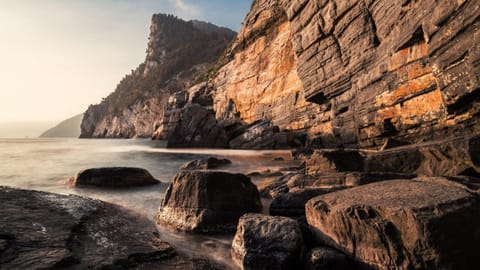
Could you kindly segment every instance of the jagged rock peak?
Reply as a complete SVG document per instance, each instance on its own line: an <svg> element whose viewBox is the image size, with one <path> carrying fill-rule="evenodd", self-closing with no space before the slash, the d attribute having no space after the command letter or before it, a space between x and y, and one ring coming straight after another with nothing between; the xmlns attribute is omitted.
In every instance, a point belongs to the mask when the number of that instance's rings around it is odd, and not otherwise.
<svg viewBox="0 0 480 270"><path fill-rule="evenodd" d="M152 18L149 40L144 63L140 64L136 69L122 79L114 91L99 104L90 106L86 112L81 125L81 138L117 138L150 137L163 121L164 109L170 94L184 92L191 86L204 78L208 70L212 67L236 34L231 30L208 23L197 21L185 21L173 15L155 14Z"/></svg>
<svg viewBox="0 0 480 270"><path fill-rule="evenodd" d="M237 34L233 31L224 27L220 27L210 23L197 20L185 21L173 15L167 14L154 14L151 21L150 32L146 58L144 75L157 66L161 64L167 64L162 61L168 58L168 54L177 50L190 43L206 43L208 39L220 41L223 40L229 42ZM218 46L214 46L215 57L211 54L200 53L196 56L201 58L199 59L210 62L215 60Z"/></svg>

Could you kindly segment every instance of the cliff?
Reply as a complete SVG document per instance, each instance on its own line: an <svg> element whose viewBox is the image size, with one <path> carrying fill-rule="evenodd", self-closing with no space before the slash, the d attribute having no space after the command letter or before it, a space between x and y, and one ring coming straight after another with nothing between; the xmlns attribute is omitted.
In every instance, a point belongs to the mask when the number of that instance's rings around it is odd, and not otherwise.
<svg viewBox="0 0 480 270"><path fill-rule="evenodd" d="M85 113L81 126L81 138L88 138L95 137L110 138L150 137L162 122L163 111L169 95L186 89L197 81L201 81L205 73L213 66L235 34L233 31L200 21L191 21L187 22L170 15L157 14L152 17L151 26L146 58L142 64L121 80L112 94L102 100L100 104L90 106Z"/></svg>
<svg viewBox="0 0 480 270"><path fill-rule="evenodd" d="M185 62L172 60L168 42L175 40L177 55L191 55L188 44L198 43L184 40L184 36L171 39L162 25L153 20L147 60L120 84L114 95L117 99L133 101L127 106L104 106L115 98L109 97L101 105L89 108L82 125L83 134L96 137L117 137L148 136L153 133L155 138L175 140L175 147L217 147L221 145L232 148L279 148L303 146L326 147L379 147L394 140L403 144L410 144L471 135L480 133L480 46L478 42L480 7L476 1L398 1L394 3L385 0L315 1L255 0L236 38L208 71L199 63L212 62L226 43L222 43L214 53L202 60ZM189 74L175 77L175 88L170 78L167 84L158 83L153 87L125 87L133 77L148 81L164 82L172 74ZM213 26L193 21L185 24L195 31L210 32ZM200 85L191 81L201 75L208 80ZM192 111L201 112L203 119L191 119ZM204 141L222 137L222 142ZM209 129L191 124L203 125L208 122ZM119 113L111 108L124 108ZM175 32L185 32L179 28ZM195 106L200 104L205 110Z"/></svg>
<svg viewBox="0 0 480 270"><path fill-rule="evenodd" d="M412 143L449 137L473 134L479 132L480 93L479 72L480 48L478 40L480 7L476 1L398 1L394 3L383 0L355 1L298 1L256 0L253 5L234 44L229 50L228 61L213 80L215 89L214 102L217 119L228 118L234 115L248 123L262 119L271 121L282 131L297 131L305 134L310 144L324 146L381 146L389 137Z"/></svg>
<svg viewBox="0 0 480 270"><path fill-rule="evenodd" d="M80 127L83 118L83 114L80 114L65 120L60 123L56 126L42 133L39 137L42 138L68 137L73 138L78 138L81 132Z"/></svg>

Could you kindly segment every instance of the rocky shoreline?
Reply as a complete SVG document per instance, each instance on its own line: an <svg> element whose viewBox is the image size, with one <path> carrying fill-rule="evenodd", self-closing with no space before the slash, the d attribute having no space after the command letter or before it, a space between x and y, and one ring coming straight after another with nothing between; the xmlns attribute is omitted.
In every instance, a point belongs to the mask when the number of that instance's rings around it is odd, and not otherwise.
<svg viewBox="0 0 480 270"><path fill-rule="evenodd" d="M215 261L176 251L171 245L161 240L162 236L151 221L123 208L96 200L71 195L67 196L1 187L0 195L3 206L0 210L0 269L39 269L226 269L238 267L242 269L475 269L476 248L480 239L480 162L480 135L420 145L405 145L378 151L312 149L292 152L292 156L301 166L274 171L256 172L249 176L216 171L220 169L228 170L229 160L210 158L185 164L169 186L156 218L158 224L191 234L235 234L230 254L237 266L220 264ZM101 170L89 170L88 177L95 177L95 171L104 177L108 167ZM124 174L125 179L115 180L125 188L130 174ZM271 205L262 205L261 197L271 200ZM132 172L146 174L141 169ZM133 174L133 183L139 179ZM122 168L112 168L115 173ZM270 178L266 183L262 177Z"/></svg>

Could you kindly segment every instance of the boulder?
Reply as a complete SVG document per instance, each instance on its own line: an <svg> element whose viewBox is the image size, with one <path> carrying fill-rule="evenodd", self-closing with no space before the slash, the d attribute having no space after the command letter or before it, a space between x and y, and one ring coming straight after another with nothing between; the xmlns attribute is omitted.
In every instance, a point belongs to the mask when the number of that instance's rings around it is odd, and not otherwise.
<svg viewBox="0 0 480 270"><path fill-rule="evenodd" d="M474 136L472 137L464 137L449 139L421 144L404 146L374 153L369 153L366 161L367 167L367 171L372 172L416 173L420 175L437 176L447 176L452 177L462 175L480 177L480 136Z"/></svg>
<svg viewBox="0 0 480 270"><path fill-rule="evenodd" d="M219 126L213 112L197 104L193 104L185 107L177 124L173 131L168 136L167 141L168 139L167 148L185 148L189 147L204 148L226 148L228 145L228 139L223 127Z"/></svg>
<svg viewBox="0 0 480 270"><path fill-rule="evenodd" d="M306 270L344 270L359 269L359 267L354 264L352 259L348 256L334 249L327 247L316 247L309 252L306 258L305 267Z"/></svg>
<svg viewBox="0 0 480 270"><path fill-rule="evenodd" d="M306 165L306 173L310 175L312 174L327 173L350 172L360 172L364 171L364 156L361 152L354 150L315 150L311 155L305 157Z"/></svg>
<svg viewBox="0 0 480 270"><path fill-rule="evenodd" d="M288 181L297 175L299 175L296 173L289 173L285 175L284 175L262 185L259 189L262 197L267 198L274 198L289 191L289 187L287 185Z"/></svg>
<svg viewBox="0 0 480 270"><path fill-rule="evenodd" d="M384 172L341 172L339 173L327 173L307 175L301 174L296 175L289 180L287 184L290 189L297 188L305 188L328 187L349 187L362 185L370 183L394 179L409 179L417 177L417 175L413 174L392 173Z"/></svg>
<svg viewBox="0 0 480 270"><path fill-rule="evenodd" d="M120 207L100 201L72 195L60 195L42 192L15 189L6 187L0 187L0 199L1 203L0 212L0 269L159 269L222 269L222 267L211 263L204 259L189 258L176 252L171 245L160 239L156 228L152 222L145 218Z"/></svg>
<svg viewBox="0 0 480 270"><path fill-rule="evenodd" d="M184 171L176 175L167 190L157 217L158 223L173 227L179 230L204 233L215 233L232 232L235 230L238 220L243 214L253 212L259 212L263 209L260 199L260 195L256 187L249 178L241 174L233 174L222 172L195 171L189 172Z"/></svg>
<svg viewBox="0 0 480 270"><path fill-rule="evenodd" d="M282 217L275 217L258 214L246 214L240 218L236 233L233 241L231 251L233 260L243 269L299 269L303 245L302 235L298 223L293 219Z"/></svg>
<svg viewBox="0 0 480 270"><path fill-rule="evenodd" d="M306 215L308 223L315 234L318 242L338 249L370 265L380 269L476 269L477 248L480 238L480 200L478 195L461 185L442 178L430 178L425 177L412 180L393 180L375 183L318 196L306 203Z"/></svg>
<svg viewBox="0 0 480 270"><path fill-rule="evenodd" d="M229 144L230 148L237 149L266 149L289 148L287 134L280 132L279 128L269 121L260 120L248 125L247 125L236 131L235 133L239 135L230 140Z"/></svg>
<svg viewBox="0 0 480 270"><path fill-rule="evenodd" d="M324 188L309 188L295 189L291 190L287 193L280 194L274 198L270 205L270 215L292 217L298 217L305 216L305 204L311 199L320 195L335 191L343 188L339 187L333 187L331 188L328 187Z"/></svg>
<svg viewBox="0 0 480 270"><path fill-rule="evenodd" d="M139 168L123 167L107 167L103 168L95 168L89 169L79 172L76 176L69 179L70 184L77 187L84 186L90 186L114 188L124 188L159 184L160 182L151 175L147 170Z"/></svg>
<svg viewBox="0 0 480 270"><path fill-rule="evenodd" d="M232 163L230 160L226 159L219 159L214 157L210 157L206 159L196 160L183 164L180 169L183 170L202 170L215 169Z"/></svg>

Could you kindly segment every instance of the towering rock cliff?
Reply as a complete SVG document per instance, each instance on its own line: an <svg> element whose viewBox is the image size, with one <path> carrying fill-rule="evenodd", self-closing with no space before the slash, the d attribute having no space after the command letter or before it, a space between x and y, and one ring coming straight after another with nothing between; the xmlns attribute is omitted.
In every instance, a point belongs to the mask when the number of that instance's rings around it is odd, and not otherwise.
<svg viewBox="0 0 480 270"><path fill-rule="evenodd" d="M297 68L307 100L322 105L329 105L331 134L341 142L368 145L379 144L387 136L409 141L427 140L449 136L479 132L479 74L480 46L478 41L480 8L478 1L386 1L378 0L373 1L326 1L321 4L316 1L284 1L284 6L291 25L298 63Z"/></svg>
<svg viewBox="0 0 480 270"><path fill-rule="evenodd" d="M170 15L157 14L152 17L151 29L145 62L122 79L114 91L99 104L90 106L85 113L81 126L81 137L85 138L96 137L121 138L142 137L150 137L162 122L164 108L170 94L180 92L193 85L195 81L201 81L203 76L213 65L235 35L233 31L200 21L191 21L187 22Z"/></svg>
<svg viewBox="0 0 480 270"><path fill-rule="evenodd" d="M391 138L406 144L477 134L480 130L480 56L479 27L480 5L475 0L418 1L404 0L393 3L386 0L321 1L305 0L255 0L239 34L220 58L216 59L225 45L230 33L226 30L194 21L186 23L164 16L154 17L147 58L141 66L121 82L116 92L101 104L90 108L82 124L83 136L104 137L148 136L153 133L155 138L167 139L175 134L175 146L225 146L235 148L269 148L308 145L327 147L379 147ZM190 82L201 75L207 82L195 85ZM205 44L214 45L213 53L204 52ZM220 137L222 143L204 141ZM189 108L196 104L203 106L204 110ZM215 62L207 72L205 63ZM203 119L191 119L192 115L203 115Z"/></svg>
<svg viewBox="0 0 480 270"><path fill-rule="evenodd" d="M228 61L219 71L213 81L215 89L214 101L217 118L221 119L236 116L248 123L261 119L270 120L282 130L292 130L305 133L311 143L324 145L362 146L366 147L382 145L387 138L395 138L402 141L415 142L472 134L480 131L480 57L479 26L480 6L478 1L413 1L359 0L355 1L257 0L253 5L235 42L227 54Z"/></svg>

